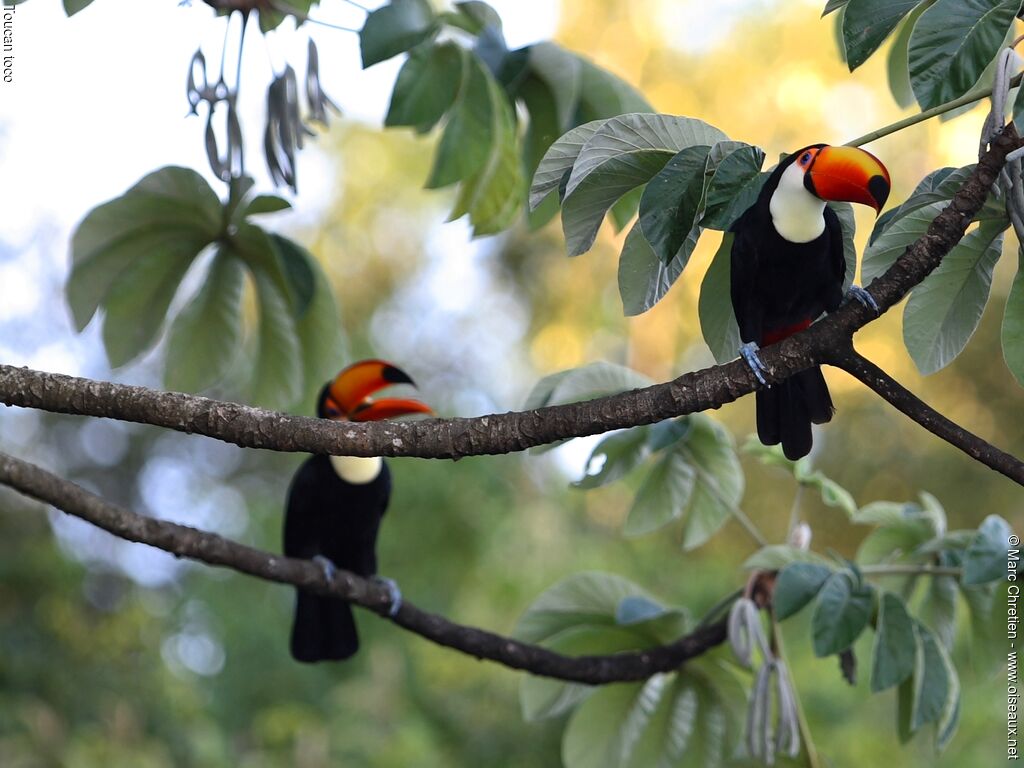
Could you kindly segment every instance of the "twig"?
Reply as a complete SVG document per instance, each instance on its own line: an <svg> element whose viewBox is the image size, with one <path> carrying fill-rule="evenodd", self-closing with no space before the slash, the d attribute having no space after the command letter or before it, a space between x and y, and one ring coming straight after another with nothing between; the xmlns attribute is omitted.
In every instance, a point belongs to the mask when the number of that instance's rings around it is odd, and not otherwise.
<svg viewBox="0 0 1024 768"><path fill-rule="evenodd" d="M175 555L225 567L269 581L290 584L320 594L335 595L387 618L391 600L387 587L339 569L329 580L321 567L310 561L285 557L260 550L194 528L138 515L108 502L73 483L25 461L0 453L0 483L95 525L126 540L151 545ZM668 645L602 656L566 657L545 648L472 627L457 624L404 601L392 622L433 642L476 657L541 676L594 685L613 682L643 680L655 674L672 670L725 641L725 620L702 627ZM282 651L286 646L282 626Z"/></svg>

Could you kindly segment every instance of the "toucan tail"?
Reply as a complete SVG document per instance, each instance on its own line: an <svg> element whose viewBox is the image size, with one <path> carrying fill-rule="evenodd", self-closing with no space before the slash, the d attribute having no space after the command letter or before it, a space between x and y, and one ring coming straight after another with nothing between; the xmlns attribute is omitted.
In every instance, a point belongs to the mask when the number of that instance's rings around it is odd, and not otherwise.
<svg viewBox="0 0 1024 768"><path fill-rule="evenodd" d="M290 643L291 654L297 661L306 662L347 659L357 653L359 642L354 617L348 603L340 599L312 594L299 590L297 594L295 614Z"/></svg>
<svg viewBox="0 0 1024 768"><path fill-rule="evenodd" d="M782 443L784 455L793 461L809 454L812 444L811 425L829 422L834 412L834 407L820 367L814 367L800 372L781 382L756 392L757 427L759 439L766 445Z"/></svg>

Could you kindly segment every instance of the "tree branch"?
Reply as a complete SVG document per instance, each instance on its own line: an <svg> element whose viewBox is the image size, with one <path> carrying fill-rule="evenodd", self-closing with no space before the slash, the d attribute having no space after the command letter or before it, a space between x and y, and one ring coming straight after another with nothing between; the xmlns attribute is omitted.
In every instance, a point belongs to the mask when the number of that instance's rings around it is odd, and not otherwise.
<svg viewBox="0 0 1024 768"><path fill-rule="evenodd" d="M245 447L339 455L372 456L410 456L455 459L463 456L508 453L561 440L645 424L719 407L757 389L760 385L746 364L740 360L682 375L673 381L594 400L527 411L477 417L399 422L341 423L279 413L201 397L97 381L0 365L0 403L64 413L113 418L210 436ZM927 229L868 290L884 313L921 282L959 241L984 202L1005 161L1006 154L1024 144L1010 124L1000 133L963 186ZM857 302L850 302L805 330L763 350L761 356L775 382L814 365L836 362L852 348L852 335L878 315Z"/></svg>
<svg viewBox="0 0 1024 768"><path fill-rule="evenodd" d="M387 618L391 597L385 586L339 569L330 580L316 563L262 551L198 529L142 516L114 505L79 486L34 465L0 452L0 483L130 541L146 544L173 554L217 566L222 566L263 579L296 586L315 593L335 595ZM460 625L404 601L392 622L435 643L481 659L486 659L536 675L592 685L645 679L657 673L668 672L725 641L726 635L725 619L701 627L670 644L643 650L600 656L565 657L548 649L476 628Z"/></svg>
<svg viewBox="0 0 1024 768"><path fill-rule="evenodd" d="M848 351L833 360L833 364L853 376L875 392L894 407L931 432L980 462L1024 486L1024 462L992 445L934 410L869 360L852 350Z"/></svg>

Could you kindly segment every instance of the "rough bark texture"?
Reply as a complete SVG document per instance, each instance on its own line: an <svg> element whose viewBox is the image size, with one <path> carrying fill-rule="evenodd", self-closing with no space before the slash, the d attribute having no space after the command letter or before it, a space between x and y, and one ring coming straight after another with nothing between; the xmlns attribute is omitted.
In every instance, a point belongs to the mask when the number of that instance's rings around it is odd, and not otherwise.
<svg viewBox="0 0 1024 768"><path fill-rule="evenodd" d="M0 453L0 483L87 521L125 540L147 544L179 556L231 569L267 580L297 586L318 593L335 595L387 618L390 602L389 590L381 584L338 569L330 580L318 564L262 551L194 528L139 515L109 503L81 487L22 460ZM602 656L565 657L548 649L476 628L460 625L404 602L392 621L400 626L431 641L481 659L486 659L537 675L593 685L645 679L656 673L669 671L725 641L725 621L704 626L670 644L638 651ZM282 649L285 645L286 629L282 625Z"/></svg>

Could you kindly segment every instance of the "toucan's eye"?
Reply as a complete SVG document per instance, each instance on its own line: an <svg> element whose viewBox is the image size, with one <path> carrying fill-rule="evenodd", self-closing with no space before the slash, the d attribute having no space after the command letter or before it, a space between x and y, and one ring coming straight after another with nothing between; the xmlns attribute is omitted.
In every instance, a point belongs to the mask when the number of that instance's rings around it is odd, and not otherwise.
<svg viewBox="0 0 1024 768"><path fill-rule="evenodd" d="M810 152L806 152L801 156L800 162L803 166L810 162L812 155Z"/></svg>

